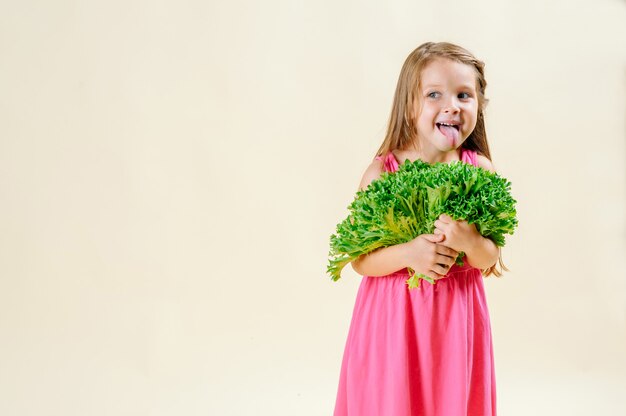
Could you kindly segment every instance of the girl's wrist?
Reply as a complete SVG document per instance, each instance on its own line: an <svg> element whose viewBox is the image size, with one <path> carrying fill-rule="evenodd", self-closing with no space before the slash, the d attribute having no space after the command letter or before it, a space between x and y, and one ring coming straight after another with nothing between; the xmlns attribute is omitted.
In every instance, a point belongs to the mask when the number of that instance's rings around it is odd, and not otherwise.
<svg viewBox="0 0 626 416"><path fill-rule="evenodd" d="M491 266L494 262L491 261L491 256L499 254L497 247L493 241L479 234L475 238L474 243L465 251L466 257L470 258L470 262L474 267L481 268L486 268Z"/></svg>
<svg viewBox="0 0 626 416"><path fill-rule="evenodd" d="M473 234L466 240L466 244L460 247L458 251L461 251L465 253L472 252L482 244L485 242L483 241L484 237L478 233L475 234Z"/></svg>
<svg viewBox="0 0 626 416"><path fill-rule="evenodd" d="M472 247L473 246L479 246L485 243L486 238L481 235L481 234L477 232L473 237Z"/></svg>
<svg viewBox="0 0 626 416"><path fill-rule="evenodd" d="M477 251L481 251L483 243L482 239L485 238L478 234L473 234L466 240L466 244L460 247L458 251L465 253L466 256L472 253L476 253Z"/></svg>

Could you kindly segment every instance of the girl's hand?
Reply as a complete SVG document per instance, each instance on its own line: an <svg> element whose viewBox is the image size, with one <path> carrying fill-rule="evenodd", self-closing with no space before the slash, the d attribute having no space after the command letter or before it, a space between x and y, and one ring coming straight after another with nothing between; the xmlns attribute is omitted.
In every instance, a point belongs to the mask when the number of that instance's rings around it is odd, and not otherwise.
<svg viewBox="0 0 626 416"><path fill-rule="evenodd" d="M443 278L448 272L450 268L454 263L459 253L455 250L439 243L444 239L444 235L423 234L406 243L407 249L407 258L408 262L407 266L414 270L416 273L420 273L430 277L435 280Z"/></svg>
<svg viewBox="0 0 626 416"><path fill-rule="evenodd" d="M434 223L435 227L434 234L438 236L445 236L445 245L459 252L463 251L467 253L477 242L482 237L473 223L469 225L467 221L461 220L457 221L445 214L443 214Z"/></svg>

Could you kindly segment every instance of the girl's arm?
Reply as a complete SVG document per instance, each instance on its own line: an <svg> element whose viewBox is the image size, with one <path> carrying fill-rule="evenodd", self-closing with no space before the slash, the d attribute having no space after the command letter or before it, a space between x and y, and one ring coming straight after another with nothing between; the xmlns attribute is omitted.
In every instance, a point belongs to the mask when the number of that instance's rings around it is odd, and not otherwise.
<svg viewBox="0 0 626 416"><path fill-rule="evenodd" d="M498 260L500 253L500 249L491 239L480 236L479 240L465 252L465 260L473 267L483 270L495 265Z"/></svg>
<svg viewBox="0 0 626 416"><path fill-rule="evenodd" d="M407 246L403 244L380 248L361 256L351 263L353 270L357 273L364 276L383 276L402 269L406 266L406 256Z"/></svg>

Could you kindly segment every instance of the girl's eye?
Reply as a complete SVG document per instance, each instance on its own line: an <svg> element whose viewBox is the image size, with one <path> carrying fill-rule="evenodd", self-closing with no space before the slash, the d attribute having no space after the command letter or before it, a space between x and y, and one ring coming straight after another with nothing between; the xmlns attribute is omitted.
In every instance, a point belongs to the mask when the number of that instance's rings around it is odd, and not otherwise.
<svg viewBox="0 0 626 416"><path fill-rule="evenodd" d="M440 94L437 92L432 92L427 95L427 96L432 98L436 98L432 96L434 95L432 94Z"/></svg>
<svg viewBox="0 0 626 416"><path fill-rule="evenodd" d="M471 97L470 94L464 92L464 93L459 94L462 96L463 95L467 96L465 97L460 97L463 98L469 98Z"/></svg>

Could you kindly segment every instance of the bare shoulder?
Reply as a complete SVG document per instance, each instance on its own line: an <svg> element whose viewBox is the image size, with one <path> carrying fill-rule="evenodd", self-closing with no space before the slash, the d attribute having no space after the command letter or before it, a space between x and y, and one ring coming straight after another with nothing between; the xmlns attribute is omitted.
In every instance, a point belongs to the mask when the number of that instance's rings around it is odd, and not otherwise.
<svg viewBox="0 0 626 416"><path fill-rule="evenodd" d="M481 154L477 153L476 158L479 167L481 167L492 172L496 172L492 162L485 156Z"/></svg>
<svg viewBox="0 0 626 416"><path fill-rule="evenodd" d="M378 179L384 171L384 166L382 161L375 159L370 164L366 169L362 177L358 190L362 190L366 189L369 184L376 179Z"/></svg>

